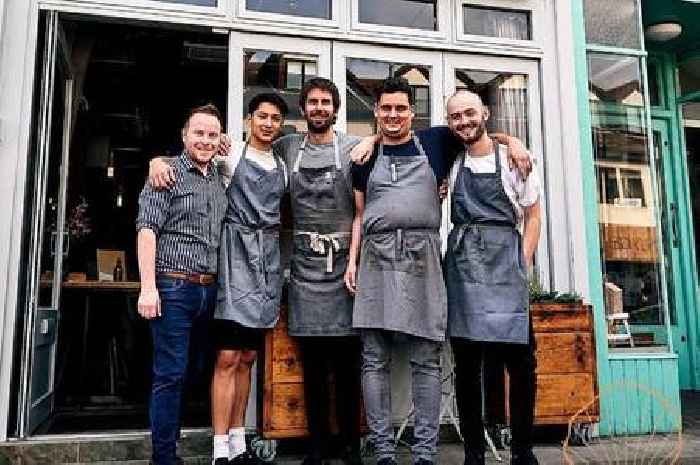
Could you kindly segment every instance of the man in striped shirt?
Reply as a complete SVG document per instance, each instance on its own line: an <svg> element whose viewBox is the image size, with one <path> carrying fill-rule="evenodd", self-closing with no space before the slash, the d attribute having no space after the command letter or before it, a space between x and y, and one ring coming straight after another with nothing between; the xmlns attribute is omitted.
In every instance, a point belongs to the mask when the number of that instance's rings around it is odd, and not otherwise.
<svg viewBox="0 0 700 465"><path fill-rule="evenodd" d="M216 300L216 279L221 226L226 207L225 189L219 172L212 160L219 147L222 127L220 113L212 104L192 109L182 131L184 150L174 165L174 173L178 182L174 189L157 191L147 181L139 199L139 213L136 221L141 289L138 304L139 314L150 321L153 343L153 377L150 408L153 454L153 464L158 465L172 465L176 464L176 441L179 435L181 396L190 352L198 362L194 368L202 368L203 344Z"/></svg>

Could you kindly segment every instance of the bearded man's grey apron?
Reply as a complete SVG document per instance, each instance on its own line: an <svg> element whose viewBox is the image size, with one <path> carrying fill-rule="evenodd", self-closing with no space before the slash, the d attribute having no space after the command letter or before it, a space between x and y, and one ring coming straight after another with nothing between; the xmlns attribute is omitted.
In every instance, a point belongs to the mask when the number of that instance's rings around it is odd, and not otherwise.
<svg viewBox="0 0 700 465"><path fill-rule="evenodd" d="M452 197L452 222L454 227L448 238L446 261L446 273L449 318L448 333L450 337L466 338L478 341L528 343L528 301L527 274L522 253L521 235L516 228L517 218L511 202L504 190L501 174L500 146L494 140L496 167L495 173L473 173L467 166L465 153L458 157L458 172L455 179Z"/></svg>
<svg viewBox="0 0 700 465"><path fill-rule="evenodd" d="M228 207L222 227L219 264L217 306L213 318L233 320L247 327L266 328L274 326L278 319L281 290L280 253L279 245L280 201L285 190L286 165L275 155L276 170L267 170L246 158L247 144L227 189Z"/></svg>
<svg viewBox="0 0 700 465"><path fill-rule="evenodd" d="M294 219L294 234L289 293L289 334L295 336L339 336L353 334L352 323L353 298L344 285L344 274L347 266L354 210L354 204L350 179L350 163L341 161L337 135L333 137L334 162L330 166L315 168L301 168L300 164L306 148L307 138L302 140L290 177L290 187L292 214Z"/></svg>
<svg viewBox="0 0 700 465"><path fill-rule="evenodd" d="M355 299L353 325L357 328L370 328L391 330L439 341L444 340L446 327L446 294L441 265L440 228L441 212L435 176L418 138L414 134L413 142L418 152L416 156L384 156L382 144L368 180L363 225L363 238L358 276L358 292Z"/></svg>

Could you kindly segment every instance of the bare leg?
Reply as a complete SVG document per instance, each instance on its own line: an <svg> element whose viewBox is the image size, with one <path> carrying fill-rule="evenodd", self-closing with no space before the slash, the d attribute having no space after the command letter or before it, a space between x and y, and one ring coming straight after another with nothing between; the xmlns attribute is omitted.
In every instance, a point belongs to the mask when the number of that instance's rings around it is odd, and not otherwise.
<svg viewBox="0 0 700 465"><path fill-rule="evenodd" d="M240 351L240 361L237 366L235 372L235 389L228 426L232 428L244 426L246 410L248 402L250 390L252 366L257 356L257 352L250 350Z"/></svg>
<svg viewBox="0 0 700 465"><path fill-rule="evenodd" d="M211 388L212 424L215 435L224 435L228 434L228 429L231 419L232 407L234 404L238 389L235 383L237 369L241 364L242 352L237 350L220 350L218 353Z"/></svg>

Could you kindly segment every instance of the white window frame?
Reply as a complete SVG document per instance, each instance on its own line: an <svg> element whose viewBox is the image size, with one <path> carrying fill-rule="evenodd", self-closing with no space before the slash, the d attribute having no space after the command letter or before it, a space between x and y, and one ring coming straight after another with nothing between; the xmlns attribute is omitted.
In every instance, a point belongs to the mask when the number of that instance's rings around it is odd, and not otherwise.
<svg viewBox="0 0 700 465"><path fill-rule="evenodd" d="M350 26L352 32L357 33L383 37L391 36L410 37L412 40L421 39L432 41L445 42L449 40L451 23L449 12L451 8L451 0L436 0L437 8L438 30L432 31L416 28L393 26L360 22L359 17L359 0L352 0L348 2L350 5Z"/></svg>
<svg viewBox="0 0 700 465"><path fill-rule="evenodd" d="M232 31L229 40L229 86L227 120L227 130L235 140L243 131L244 108L242 103L245 85L245 75L244 58L246 50L262 50L281 53L291 53L309 55L314 55L318 57L317 67L318 77L331 78L331 41L269 35L244 33Z"/></svg>
<svg viewBox="0 0 700 465"><path fill-rule="evenodd" d="M340 19L343 13L342 0L330 0L331 6L331 19L324 19L278 13L263 12L247 9L246 4L246 0L237 0L237 17L244 19L258 20L273 23L290 23L305 26L318 26L338 29L342 23Z"/></svg>
<svg viewBox="0 0 700 465"><path fill-rule="evenodd" d="M457 0L454 5L455 40L457 44L466 44L483 45L493 48L499 48L507 50L524 50L542 53L543 42L546 31L544 1L540 0ZM463 6L486 7L491 7L495 9L522 11L529 12L530 18L530 34L531 40L520 40L487 36L468 34L464 33Z"/></svg>
<svg viewBox="0 0 700 465"><path fill-rule="evenodd" d="M166 0L37 0L40 8L81 14L105 16L143 20L201 25L206 25L226 27L230 21L232 14L233 0L219 0L216 7L197 6L170 2Z"/></svg>
<svg viewBox="0 0 700 465"><path fill-rule="evenodd" d="M539 244L537 250L537 258L539 278L541 283L549 284L552 271L549 248L548 203L549 191L545 176L545 165L547 161L544 155L544 147L542 117L541 81L539 62L533 59L525 59L514 57L496 57L480 55L470 55L459 53L446 53L444 57L445 95L449 96L455 91L456 87L455 69L467 69L490 72L506 72L526 75L528 80L528 123L529 149L537 159L535 166L541 182L542 225ZM559 192L553 192L554 197L562 194Z"/></svg>
<svg viewBox="0 0 700 465"><path fill-rule="evenodd" d="M412 49L403 49L372 45L366 45L344 42L333 42L333 79L339 90L341 98L341 109L338 114L336 128L345 132L347 127L346 76L346 58L352 58L412 64L431 67L430 89L431 97L430 107L431 115L431 125L444 124L443 111L443 97L442 58L441 53L432 51L424 51Z"/></svg>

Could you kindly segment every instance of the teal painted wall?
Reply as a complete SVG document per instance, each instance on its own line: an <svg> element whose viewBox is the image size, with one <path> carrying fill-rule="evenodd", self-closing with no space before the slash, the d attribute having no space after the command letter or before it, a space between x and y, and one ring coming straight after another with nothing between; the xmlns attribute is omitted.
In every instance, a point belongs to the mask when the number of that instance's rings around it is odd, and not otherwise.
<svg viewBox="0 0 700 465"><path fill-rule="evenodd" d="M607 342L607 325L603 303L596 181L591 133L591 117L588 96L587 66L583 0L572 0L572 30L575 48L574 52L581 154L581 165L586 231L589 283L589 299L594 308L599 391L601 417L599 432L601 436L605 436L677 431L680 426L680 398L677 359L674 354L652 355L611 356Z"/></svg>
<svg viewBox="0 0 700 465"><path fill-rule="evenodd" d="M678 432L682 426L677 367L677 359L673 356L660 358L613 358L609 362L610 384L601 387L600 396L610 398L612 409L606 413L607 435L615 436L631 434L640 434L652 432Z"/></svg>

